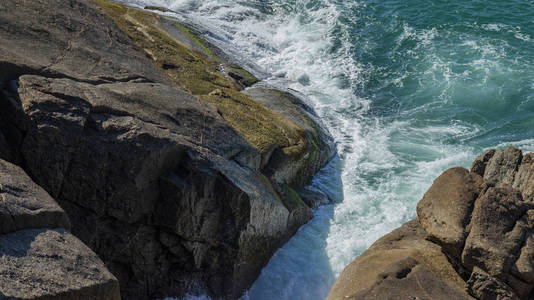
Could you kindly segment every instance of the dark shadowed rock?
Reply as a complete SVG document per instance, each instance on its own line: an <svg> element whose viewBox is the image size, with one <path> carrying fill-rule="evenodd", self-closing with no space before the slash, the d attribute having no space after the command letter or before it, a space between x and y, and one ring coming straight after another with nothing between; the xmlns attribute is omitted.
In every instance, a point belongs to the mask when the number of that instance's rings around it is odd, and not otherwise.
<svg viewBox="0 0 534 300"><path fill-rule="evenodd" d="M289 236L289 228L296 229L286 207L268 181L253 170L259 166L259 153L251 147L218 115L213 107L169 86L149 83L123 83L95 85L64 79L49 79L37 76L21 76L20 97L24 114L30 119L22 126L28 131L21 150L28 168L76 219L73 231L98 252L128 289L125 293L145 293L148 286L150 293L156 293L155 287L164 285L169 278L191 281L217 293L240 293L283 240ZM158 288L160 292L179 294L186 290L185 286L176 284ZM167 240L180 252L172 251L159 241L160 230L168 232ZM181 263L173 263L176 256L192 258ZM132 272L122 271L122 264L131 265ZM60 156L48 156L49 151L64 154ZM125 232L115 231L115 227L122 227ZM198 279L188 273L198 272ZM149 98L151 94L158 94L156 99Z"/></svg>
<svg viewBox="0 0 534 300"><path fill-rule="evenodd" d="M51 198L49 194L31 180L27 174L19 167L0 159L0 234L8 233L24 229L49 227L70 229L70 223L66 214L62 208Z"/></svg>
<svg viewBox="0 0 534 300"><path fill-rule="evenodd" d="M513 275L524 280L526 282L532 284L534 283L534 237L532 231L527 232L524 239L525 240L524 244L521 248L519 258L514 262L516 263L512 266L512 270ZM528 222L532 222L533 218L534 211L531 210L527 212L527 218ZM530 224L529 226L531 229L532 227Z"/></svg>
<svg viewBox="0 0 534 300"><path fill-rule="evenodd" d="M472 164L471 167L470 172L475 173L481 176L484 176L484 174L488 161L492 158L496 151L495 149L491 149L486 151L482 154L483 155L478 156Z"/></svg>
<svg viewBox="0 0 534 300"><path fill-rule="evenodd" d="M116 300L120 299L119 286L118 281L106 268L97 255L75 237L62 229L28 229L0 236L0 297L10 299L87 299Z"/></svg>
<svg viewBox="0 0 534 300"><path fill-rule="evenodd" d="M115 184L132 198L125 198L124 193L117 201L128 202L128 209L119 203L117 208L105 207L106 211L117 210L116 217L135 222L140 216L121 217L131 211L141 215L145 211L146 199L158 191L148 189L153 180L178 164L188 147L199 151L205 146L223 157L232 159L252 169L259 164L259 154L232 130L209 104L201 104L199 100L188 94L166 85L147 83L124 83L93 85L65 79L49 79L37 76L22 76L20 80L20 97L24 114L31 119L25 125L27 132L22 151L29 169L44 187L54 195L86 202L84 206L99 212L105 208L98 206L110 201L99 201L97 193L101 192L104 184ZM106 181L101 169L111 167L117 172L129 168L135 172L118 174L117 183ZM64 154L60 156L48 156L47 151ZM84 194L72 194L71 187ZM153 93L158 93L158 98L150 99ZM116 187L107 187L116 191Z"/></svg>
<svg viewBox="0 0 534 300"><path fill-rule="evenodd" d="M309 186L305 187L297 190L297 191L301 198L306 204L308 206L311 208L315 208L319 206L324 205L331 203L331 201L327 195L319 190Z"/></svg>
<svg viewBox="0 0 534 300"><path fill-rule="evenodd" d="M257 88L252 87L244 92L271 109L281 114L300 127L303 132L306 136L306 145L298 145L307 149L306 151L296 151L296 149L284 148L273 149L273 152L265 166L263 172L273 181L277 183L285 183L294 186L301 186L308 182L318 170L328 162L334 153L333 139L310 107L300 99L289 93L267 88L257 87Z"/></svg>
<svg viewBox="0 0 534 300"><path fill-rule="evenodd" d="M0 298L21 299L120 299L118 280L109 272L95 253L63 228L70 228L70 223L65 212L59 206L45 191L31 180L21 168L0 159ZM46 229L64 227L60 229Z"/></svg>

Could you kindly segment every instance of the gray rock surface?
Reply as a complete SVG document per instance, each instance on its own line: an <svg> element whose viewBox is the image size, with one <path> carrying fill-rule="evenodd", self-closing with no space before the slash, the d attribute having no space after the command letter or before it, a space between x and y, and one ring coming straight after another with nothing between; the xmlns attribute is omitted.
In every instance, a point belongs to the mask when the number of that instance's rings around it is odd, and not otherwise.
<svg viewBox="0 0 534 300"><path fill-rule="evenodd" d="M490 184L501 185L512 185L514 180L515 174L522 159L522 154L520 150L514 147L510 147L502 150L496 150L486 165L484 169L484 173L483 178Z"/></svg>
<svg viewBox="0 0 534 300"><path fill-rule="evenodd" d="M0 234L4 234L24 229L39 228L63 228L70 229L70 222L64 210L51 198L49 194L31 180L27 174L19 167L1 159L0 161Z"/></svg>
<svg viewBox="0 0 534 300"><path fill-rule="evenodd" d="M106 268L97 255L93 252L78 239L63 229L27 229L4 235L0 235L0 299L42 299L87 300L91 299L112 300L120 300L119 286L118 281Z"/></svg>
<svg viewBox="0 0 534 300"><path fill-rule="evenodd" d="M481 176L484 176L485 171L488 161L492 158L496 151L495 149L491 149L486 151L481 155L476 158L472 164L470 171L470 172L475 173Z"/></svg>
<svg viewBox="0 0 534 300"><path fill-rule="evenodd" d="M0 82L15 79L24 74L39 74L49 77L71 78L87 82L98 83L137 80L163 81L167 80L151 66L141 53L129 45L129 37L117 29L112 20L105 17L97 10L93 8L90 1L63 0L31 1L4 0L0 5L0 30L1 34L0 53Z"/></svg>
<svg viewBox="0 0 534 300"><path fill-rule="evenodd" d="M19 95L23 112L29 119L21 125L26 131L22 152L27 168L50 193L55 196L76 222L72 231L96 251L121 280L125 296L144 294L150 298L154 293L181 294L194 284L218 293L240 294L243 287L251 283L272 252L298 228L296 222L268 180L252 168L259 165L259 154L228 126L212 106L204 104L187 94L166 85L151 83L122 83L94 85L67 79L53 79L30 75L20 76ZM160 236L164 231L167 235L164 242ZM63 154L50 157L49 152Z"/></svg>
<svg viewBox="0 0 534 300"><path fill-rule="evenodd" d="M519 192L511 188L489 188L476 202L475 207L471 216L470 229L462 254L462 264L470 269L477 266L491 275L506 280L510 272L510 268L516 259L517 254L524 242L525 233L529 230L529 223L533 223L528 219L527 211L534 213L534 203L524 202Z"/></svg>
<svg viewBox="0 0 534 300"><path fill-rule="evenodd" d="M532 199L534 196L534 185L531 183L534 182L534 153L529 153L524 155L520 166L517 172L513 183L513 187L521 191L524 199Z"/></svg>
<svg viewBox="0 0 534 300"><path fill-rule="evenodd" d="M311 186L307 186L298 190L297 191L301 198L306 204L308 207L312 208L316 208L322 205L324 205L328 204L332 202L326 194L315 188Z"/></svg>
<svg viewBox="0 0 534 300"><path fill-rule="evenodd" d="M438 274L440 268L447 267L454 268L455 272L442 276L428 275L421 283L423 289L431 290L442 281L458 283L459 287L469 292L470 296L460 295L453 291L434 290L431 299L444 295L450 299L467 299L472 296L478 299L534 299L534 262L534 202L531 195L534 185L532 174L532 153L522 155L521 151L512 147L500 150L489 150L477 158L473 164L470 172L462 168L455 168L448 170L438 177L418 205L418 219L411 222L421 227L419 238L425 238L447 258L441 264L428 266L431 273ZM362 287L357 284L362 277L374 278L376 271L362 267L367 265L380 266L386 272L393 272L399 268L395 265L383 265L398 253L398 243L407 239L408 233L399 237L399 232L405 232L407 224L384 237L348 266L330 293L330 299L341 299L343 295L371 295L376 298L392 299L402 294L405 299L412 297L426 298L414 287L409 285L397 285L398 289L383 289ZM402 248L423 251L431 246L411 241ZM410 253L402 253L395 259L412 262L418 258ZM396 241L387 245L383 251L378 251L375 245L383 244L386 239Z"/></svg>
<svg viewBox="0 0 534 300"><path fill-rule="evenodd" d="M71 227L68 217L58 204L19 167L0 159L0 298L21 299L120 299L119 282L107 269L95 253L74 236L65 230Z"/></svg>

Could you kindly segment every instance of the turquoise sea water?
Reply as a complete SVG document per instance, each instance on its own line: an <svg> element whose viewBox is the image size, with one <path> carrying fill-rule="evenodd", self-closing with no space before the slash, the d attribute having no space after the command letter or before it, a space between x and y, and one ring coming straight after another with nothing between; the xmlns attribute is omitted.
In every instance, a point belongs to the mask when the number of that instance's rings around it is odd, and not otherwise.
<svg viewBox="0 0 534 300"><path fill-rule="evenodd" d="M207 38L236 56L256 74L270 84L299 91L318 112L337 140L339 156L314 179L313 185L327 193L337 204L318 209L313 220L302 228L295 237L276 253L244 299L324 299L339 273L378 238L414 217L416 204L437 176L447 168L459 165L467 167L476 156L487 148L514 145L526 151L534 151L534 2L530 0L475 1L471 0L361 0L357 1L309 0L232 1L228 0L126 0L132 5L160 5L176 11L175 17L205 29Z"/></svg>

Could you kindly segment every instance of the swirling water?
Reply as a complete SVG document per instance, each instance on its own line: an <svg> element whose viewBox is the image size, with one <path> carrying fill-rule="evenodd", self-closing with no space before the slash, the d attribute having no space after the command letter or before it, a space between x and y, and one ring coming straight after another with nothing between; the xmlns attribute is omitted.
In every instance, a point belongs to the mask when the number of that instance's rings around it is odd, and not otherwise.
<svg viewBox="0 0 534 300"><path fill-rule="evenodd" d="M534 2L530 0L346 0L242 0L124 0L131 5L158 5L174 10L173 16L206 29L206 38L233 53L256 74L272 85L294 89L302 93L323 119L338 142L338 157L317 175L312 184L329 195L337 204L318 208L313 219L276 253L244 299L324 299L342 269L380 237L414 217L416 204L436 176L449 167L460 165L467 167L477 154L487 148L514 145L526 151L534 151Z"/></svg>

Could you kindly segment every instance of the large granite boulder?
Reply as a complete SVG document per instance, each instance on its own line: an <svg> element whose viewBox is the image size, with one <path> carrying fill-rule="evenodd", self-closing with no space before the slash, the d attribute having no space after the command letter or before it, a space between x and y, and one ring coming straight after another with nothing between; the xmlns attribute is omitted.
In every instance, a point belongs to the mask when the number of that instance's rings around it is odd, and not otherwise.
<svg viewBox="0 0 534 300"><path fill-rule="evenodd" d="M113 300L120 299L119 285L117 279L110 273L96 254L66 230L71 226L66 214L52 198L49 194L31 180L22 169L10 163L0 159L0 298L17 299L98 299Z"/></svg>
<svg viewBox="0 0 534 300"><path fill-rule="evenodd" d="M425 239L426 233L417 220L412 220L377 241L365 252L353 262L346 267L332 288L327 300L340 299L396 299L400 300L407 299L472 299L465 290L463 280L456 272L439 246Z"/></svg>
<svg viewBox="0 0 534 300"><path fill-rule="evenodd" d="M434 183L417 206L418 219L425 229L428 234L429 239L438 243L445 249L458 257L461 253L457 251L462 248L468 233L466 227L469 222L469 216L473 209L475 201L484 188L482 178L479 174L470 173L466 169L458 167L446 171L435 180Z"/></svg>
<svg viewBox="0 0 534 300"><path fill-rule="evenodd" d="M237 298L250 286L271 256L298 228L312 217L310 208L295 191L300 189L333 155L332 139L308 107L288 94L271 92L267 98L241 93L242 88L254 82L253 76L226 60L185 26L155 14L126 7L104 0L69 0L27 1L5 0L0 6L0 156L24 167L25 171L57 201L70 217L73 233L98 254L120 282L121 294L128 299L150 299L205 291L215 297Z"/></svg>
<svg viewBox="0 0 534 300"><path fill-rule="evenodd" d="M399 289L373 289L373 297L391 299L401 294L405 298L435 299L442 297L453 299L532 299L534 284L534 202L532 198L534 183L532 172L532 153L524 155L516 148L511 147L504 149L487 151L475 160L470 171L462 168L449 169L436 179L417 207L418 219L413 221L422 230L418 242L412 242L402 247L403 251L413 248L420 252L432 245L446 258L439 266L433 265L429 269L432 274L420 282L423 289L431 291L425 297L415 288L408 285L399 285ZM407 239L406 235L399 238L397 233L407 229L405 225L377 242L392 239L397 242L386 247L385 251L379 252L374 245L351 264L343 273L331 292L330 299L337 299L359 293L363 295L371 295L369 291L358 286L361 277L369 275L373 278L375 271L371 272L361 267L376 261L388 261L398 253L398 243ZM457 288L470 294L457 294L455 290L432 290L436 284L440 285L444 281L457 283ZM439 271L445 265L456 270L443 277ZM400 254L400 259L415 259L411 253ZM395 271L395 265L381 266L385 271Z"/></svg>
<svg viewBox="0 0 534 300"><path fill-rule="evenodd" d="M140 52L130 46L128 36L115 28L113 21L105 17L91 6L91 1L59 0L16 1L7 0L0 2L0 69L0 83L15 79L24 74L39 74L49 77L71 78L95 84L109 82L139 80L160 81L166 79L148 63Z"/></svg>
<svg viewBox="0 0 534 300"><path fill-rule="evenodd" d="M108 270L96 254L78 239L63 229L27 229L0 236L0 298L15 299L70 299L120 300L120 294L118 281Z"/></svg>
<svg viewBox="0 0 534 300"><path fill-rule="evenodd" d="M49 194L31 180L27 174L19 167L8 162L0 159L0 234L3 234L25 229L38 228L61 228L70 229L70 222L64 210L53 200Z"/></svg>

